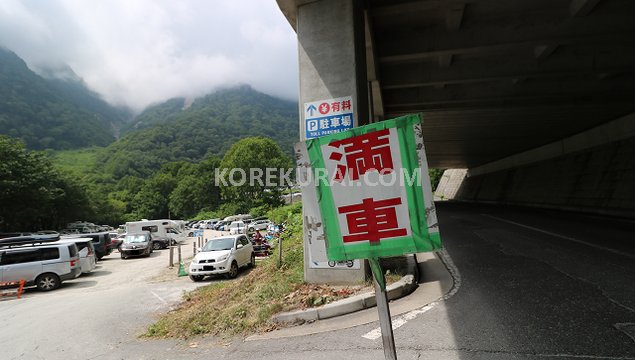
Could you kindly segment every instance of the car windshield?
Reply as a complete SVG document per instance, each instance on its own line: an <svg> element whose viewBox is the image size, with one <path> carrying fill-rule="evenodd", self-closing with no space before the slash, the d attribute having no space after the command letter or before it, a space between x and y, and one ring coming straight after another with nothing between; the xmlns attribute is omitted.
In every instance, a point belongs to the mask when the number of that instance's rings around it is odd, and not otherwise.
<svg viewBox="0 0 635 360"><path fill-rule="evenodd" d="M124 240L124 243L140 243L148 241L144 235L127 235Z"/></svg>
<svg viewBox="0 0 635 360"><path fill-rule="evenodd" d="M202 251L213 251L226 250L230 250L233 248L234 244L234 238L216 238L218 239L213 239L207 242L203 248L202 247Z"/></svg>

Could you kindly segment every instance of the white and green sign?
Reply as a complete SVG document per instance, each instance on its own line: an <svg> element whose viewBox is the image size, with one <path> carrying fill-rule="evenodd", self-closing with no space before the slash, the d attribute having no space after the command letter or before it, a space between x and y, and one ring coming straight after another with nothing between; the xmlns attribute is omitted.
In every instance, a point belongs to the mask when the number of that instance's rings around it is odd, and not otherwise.
<svg viewBox="0 0 635 360"><path fill-rule="evenodd" d="M385 257L411 253L430 251L441 248L441 244L423 144L421 118L416 114L368 125L306 141L303 145L310 161L309 171L315 178L314 184L324 228L328 260L333 261Z"/></svg>

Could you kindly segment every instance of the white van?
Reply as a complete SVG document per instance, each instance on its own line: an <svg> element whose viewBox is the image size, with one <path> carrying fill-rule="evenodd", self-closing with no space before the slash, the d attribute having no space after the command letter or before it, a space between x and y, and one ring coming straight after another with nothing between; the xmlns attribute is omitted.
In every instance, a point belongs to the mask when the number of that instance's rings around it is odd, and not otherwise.
<svg viewBox="0 0 635 360"><path fill-rule="evenodd" d="M33 285L37 286L39 290L46 291L54 290L60 286L63 281L73 279L77 277L81 274L81 266L77 246L73 243L50 243L39 245L25 245L13 247L6 247L0 248L0 277L2 282L7 282L25 280L27 285Z"/></svg>
<svg viewBox="0 0 635 360"><path fill-rule="evenodd" d="M74 243L77 247L80 260L81 273L84 274L92 272L96 267L96 256L92 238L66 238L59 241L61 243Z"/></svg>
<svg viewBox="0 0 635 360"><path fill-rule="evenodd" d="M126 223L126 230L128 234L137 233L145 231L150 232L153 237L165 237L171 239L171 246L185 239L186 234L179 230L180 224L174 220L164 219L162 220L145 220Z"/></svg>

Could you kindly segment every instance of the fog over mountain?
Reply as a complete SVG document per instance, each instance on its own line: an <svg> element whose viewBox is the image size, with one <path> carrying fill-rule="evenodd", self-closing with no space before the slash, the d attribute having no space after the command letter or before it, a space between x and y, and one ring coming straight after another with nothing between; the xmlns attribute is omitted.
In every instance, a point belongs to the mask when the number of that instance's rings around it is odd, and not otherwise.
<svg viewBox="0 0 635 360"><path fill-rule="evenodd" d="M174 1L126 0L91 1L71 0L34 0L30 1L4 0L0 2L0 45L10 49L27 62L30 68L47 78L80 79L91 89L102 95L111 104L128 106L139 112L148 105L176 97L192 98L206 94L215 89L240 84L249 84L259 91L291 100L297 100L297 50L295 34L278 8L275 1L195 0Z"/></svg>

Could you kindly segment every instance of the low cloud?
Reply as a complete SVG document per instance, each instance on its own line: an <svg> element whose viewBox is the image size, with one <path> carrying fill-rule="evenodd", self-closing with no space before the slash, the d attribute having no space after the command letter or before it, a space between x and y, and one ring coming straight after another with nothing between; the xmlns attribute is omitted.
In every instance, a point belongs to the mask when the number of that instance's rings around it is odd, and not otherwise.
<svg viewBox="0 0 635 360"><path fill-rule="evenodd" d="M0 3L0 44L17 53L33 68L53 67L62 68L66 63L94 90L100 93L111 103L131 106L136 109L177 96L195 97L210 92L216 88L246 83L263 92L289 99L297 99L297 51L295 34L274 1L196 0L179 1L123 0L34 0L30 1L4 0Z"/></svg>

